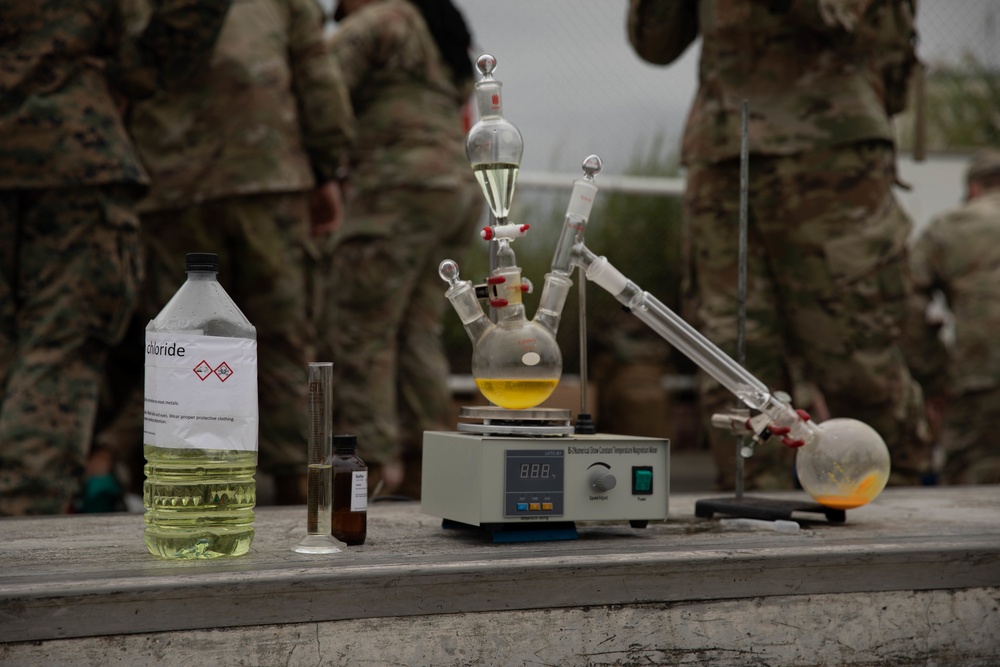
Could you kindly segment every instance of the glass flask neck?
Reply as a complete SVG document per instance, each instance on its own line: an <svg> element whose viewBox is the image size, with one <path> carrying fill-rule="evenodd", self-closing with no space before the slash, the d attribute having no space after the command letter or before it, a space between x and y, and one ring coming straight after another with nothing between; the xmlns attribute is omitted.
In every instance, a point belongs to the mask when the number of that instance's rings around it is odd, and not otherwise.
<svg viewBox="0 0 1000 667"><path fill-rule="evenodd" d="M523 303L513 303L496 309L497 315L497 325L506 327L521 326L527 323L527 319Z"/></svg>
<svg viewBox="0 0 1000 667"><path fill-rule="evenodd" d="M475 89L477 101L477 106L479 117L484 120L502 118L502 97L501 93L502 83L494 78L490 77L481 80L476 84Z"/></svg>

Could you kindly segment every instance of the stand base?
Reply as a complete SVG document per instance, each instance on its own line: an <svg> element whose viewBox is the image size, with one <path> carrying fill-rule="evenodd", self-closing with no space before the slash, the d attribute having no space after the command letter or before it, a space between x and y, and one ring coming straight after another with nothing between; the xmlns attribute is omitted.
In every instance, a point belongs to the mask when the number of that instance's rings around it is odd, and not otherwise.
<svg viewBox="0 0 1000 667"><path fill-rule="evenodd" d="M478 526L447 519L443 519L442 528L475 531L487 534L493 543L535 542L543 541L576 540L578 536L574 522L549 522L533 524L485 524Z"/></svg>
<svg viewBox="0 0 1000 667"><path fill-rule="evenodd" d="M311 554L331 554L338 553L346 549L347 544L330 535L307 535L300 540L297 544L292 547L292 550L298 553Z"/></svg>
<svg viewBox="0 0 1000 667"><path fill-rule="evenodd" d="M704 499L695 502L695 516L702 518L710 518L716 513L748 518L767 520L791 520L794 512L823 514L829 523L844 523L846 519L846 510L830 508L814 502L753 497L729 498Z"/></svg>

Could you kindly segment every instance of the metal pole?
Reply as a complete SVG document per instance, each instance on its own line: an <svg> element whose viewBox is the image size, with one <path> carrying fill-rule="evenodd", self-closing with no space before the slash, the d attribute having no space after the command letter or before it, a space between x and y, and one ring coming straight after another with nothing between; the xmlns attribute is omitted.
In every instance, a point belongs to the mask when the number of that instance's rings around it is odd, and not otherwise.
<svg viewBox="0 0 1000 667"><path fill-rule="evenodd" d="M581 396L580 413L588 413L587 378L587 342L586 319L586 280L582 268L578 272L578 296L579 318L579 344L580 348L579 352L580 364L579 373L581 388Z"/></svg>
<svg viewBox="0 0 1000 667"><path fill-rule="evenodd" d="M582 266L577 272L578 278L579 335L579 343L580 347L579 354L580 407L575 428L575 433L586 434L596 433L596 427L588 408L588 378L587 355L586 306L586 280Z"/></svg>
<svg viewBox="0 0 1000 667"><path fill-rule="evenodd" d="M746 323L748 212L748 130L749 104L745 99L742 104L742 113L740 167L739 231L738 246L738 320L737 343L737 361L741 366L745 366L745 335ZM736 449L736 498L742 498L744 491L744 460L743 453L745 436L739 436Z"/></svg>

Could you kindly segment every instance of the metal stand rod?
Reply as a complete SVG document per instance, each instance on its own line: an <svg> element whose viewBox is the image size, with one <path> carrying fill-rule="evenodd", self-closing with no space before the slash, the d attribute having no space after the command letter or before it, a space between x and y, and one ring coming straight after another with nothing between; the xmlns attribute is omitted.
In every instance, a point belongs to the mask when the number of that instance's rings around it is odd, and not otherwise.
<svg viewBox="0 0 1000 667"><path fill-rule="evenodd" d="M745 366L745 340L746 318L747 275L748 211L748 100L743 100L742 107L740 170L739 231L738 246L738 300L737 363L741 366ZM743 497L744 489L744 458L743 453L745 436L739 436L736 449L736 459L735 492L738 499Z"/></svg>
<svg viewBox="0 0 1000 667"><path fill-rule="evenodd" d="M575 432L579 434L596 434L596 427L588 410L588 381L587 348L586 305L586 279L582 267L578 272L579 339L579 375L581 403L575 428Z"/></svg>
<svg viewBox="0 0 1000 667"><path fill-rule="evenodd" d="M492 276L494 271L497 267L498 262L497 257L497 243L494 241L488 241L488 275ZM498 317L496 309L492 305L488 305L488 316L491 321L496 323ZM497 224L497 218L490 209L489 216L489 225L494 228Z"/></svg>
<svg viewBox="0 0 1000 667"><path fill-rule="evenodd" d="M586 281L582 271L578 270L579 277L578 284L579 328L579 375L581 400L579 413L588 413L588 388L587 345L586 312Z"/></svg>

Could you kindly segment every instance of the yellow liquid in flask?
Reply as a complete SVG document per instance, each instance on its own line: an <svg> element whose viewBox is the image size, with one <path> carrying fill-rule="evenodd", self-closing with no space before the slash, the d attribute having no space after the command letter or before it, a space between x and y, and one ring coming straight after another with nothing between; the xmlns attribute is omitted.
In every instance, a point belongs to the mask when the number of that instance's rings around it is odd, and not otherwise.
<svg viewBox="0 0 1000 667"><path fill-rule="evenodd" d="M525 409L534 407L545 401L552 393L559 382L558 378L554 379L532 379L528 380L514 379L482 379L477 378L476 383L482 394L491 402L500 407L510 409Z"/></svg>

